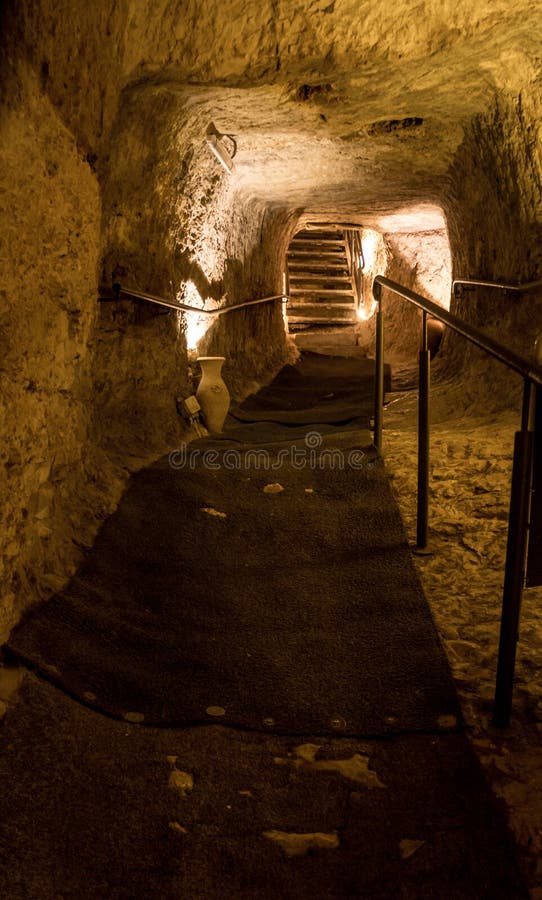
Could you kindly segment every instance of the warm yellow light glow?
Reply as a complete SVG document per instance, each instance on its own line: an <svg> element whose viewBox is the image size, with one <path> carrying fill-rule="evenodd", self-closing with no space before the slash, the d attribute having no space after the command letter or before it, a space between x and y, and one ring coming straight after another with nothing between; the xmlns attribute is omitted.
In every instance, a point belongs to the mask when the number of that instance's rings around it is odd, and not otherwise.
<svg viewBox="0 0 542 900"><path fill-rule="evenodd" d="M187 350L196 350L199 342L209 327L212 321L212 317L194 312L185 311ZM204 303L196 287L192 281L187 281L176 297L181 302L198 307L204 308Z"/></svg>
<svg viewBox="0 0 542 900"><path fill-rule="evenodd" d="M288 317L287 300L285 297L282 302L282 313L285 330L287 334L289 330L288 323Z"/></svg>
<svg viewBox="0 0 542 900"><path fill-rule="evenodd" d="M382 241L380 234L376 231L371 229L364 229L362 236L362 244L364 263L364 273L372 272L376 264L379 247Z"/></svg>
<svg viewBox="0 0 542 900"><path fill-rule="evenodd" d="M203 317L191 312L187 312L186 317L187 321L186 328L187 350L196 350L199 342L206 332L209 323Z"/></svg>
<svg viewBox="0 0 542 900"><path fill-rule="evenodd" d="M372 299L358 308L357 313L358 318L363 321L370 319L373 315L376 309L376 300Z"/></svg>
<svg viewBox="0 0 542 900"><path fill-rule="evenodd" d="M446 229L446 222L441 208L432 204L422 203L416 206L403 207L387 215L381 215L377 221L377 226L382 233L420 233Z"/></svg>

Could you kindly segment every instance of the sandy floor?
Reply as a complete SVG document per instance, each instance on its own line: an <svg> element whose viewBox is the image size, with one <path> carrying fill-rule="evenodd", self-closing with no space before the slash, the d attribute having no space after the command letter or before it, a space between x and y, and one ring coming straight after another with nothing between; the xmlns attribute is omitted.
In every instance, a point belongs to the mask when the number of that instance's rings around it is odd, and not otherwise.
<svg viewBox="0 0 542 900"><path fill-rule="evenodd" d="M433 404L435 423L432 428L430 506L430 541L433 556L414 558L453 672L471 737L494 791L506 803L510 825L520 846L527 852L528 876L533 898L542 899L542 587L524 591L512 724L508 730L496 730L491 724L502 594L514 431L519 425L519 413L481 419L455 416L445 389L435 389ZM410 540L414 542L416 523L416 392L409 391L390 395L385 417L384 455Z"/></svg>

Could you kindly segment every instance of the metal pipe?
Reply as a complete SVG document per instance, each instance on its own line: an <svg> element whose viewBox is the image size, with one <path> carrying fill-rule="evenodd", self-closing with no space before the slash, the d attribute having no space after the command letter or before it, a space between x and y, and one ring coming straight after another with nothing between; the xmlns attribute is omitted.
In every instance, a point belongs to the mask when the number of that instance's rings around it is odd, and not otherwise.
<svg viewBox="0 0 542 900"><path fill-rule="evenodd" d="M382 448L383 415L384 399L384 322L381 298L381 292L378 285L374 285L373 289L375 298L378 304L376 315L375 371L375 390L374 423L373 441L376 449L380 455Z"/></svg>
<svg viewBox="0 0 542 900"><path fill-rule="evenodd" d="M427 321L427 314L424 309L422 316L421 347L419 353L419 381L418 404L418 483L417 506L417 537L416 550L422 553L427 550L428 538L429 482L430 446L429 419L430 369L430 352L428 346Z"/></svg>
<svg viewBox="0 0 542 900"><path fill-rule="evenodd" d="M452 281L452 294L456 296L456 287L464 285L488 287L513 292L525 292L542 286L542 281L535 281L518 285L513 285L505 283L488 281L476 279L465 279L459 278Z"/></svg>
<svg viewBox="0 0 542 900"><path fill-rule="evenodd" d="M509 723L511 713L513 685L521 606L525 577L533 463L534 433L532 429L532 418L534 386L526 379L524 387L524 398L522 420L522 430L515 434L511 495L500 635L493 718L493 724L498 727L506 727ZM526 409L531 413L526 416Z"/></svg>
<svg viewBox="0 0 542 900"><path fill-rule="evenodd" d="M282 300L290 298L282 294L246 301L217 309L210 310L175 301L171 301L153 294L130 288L124 288L117 284L112 286L115 293L115 298L100 298L103 300L115 300L121 297L140 299L175 310L195 312L204 315L215 315L219 316L242 308L265 303L279 299Z"/></svg>
<svg viewBox="0 0 542 900"><path fill-rule="evenodd" d="M455 315L411 290L379 274L374 281L374 286L386 287L428 313L464 337L472 343L524 377L529 379L537 385L542 386L542 366L530 362L489 337L485 333L465 322L459 317Z"/></svg>
<svg viewBox="0 0 542 900"><path fill-rule="evenodd" d="M245 308L252 306L261 305L261 304L276 300L288 301L290 298L282 294L279 295L274 295L267 297L246 301L221 308L216 311L208 311L212 314L213 312L217 315L224 315L230 312Z"/></svg>

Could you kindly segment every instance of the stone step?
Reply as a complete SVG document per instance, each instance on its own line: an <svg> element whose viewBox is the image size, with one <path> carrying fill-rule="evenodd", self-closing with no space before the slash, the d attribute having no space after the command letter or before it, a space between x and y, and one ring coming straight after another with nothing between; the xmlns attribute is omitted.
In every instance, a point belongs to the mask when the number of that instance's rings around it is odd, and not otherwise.
<svg viewBox="0 0 542 900"><path fill-rule="evenodd" d="M328 226L324 222L302 230L295 235L290 244L287 255L290 300L286 310L289 324L293 326L327 325L343 327L357 323L357 308L353 291L343 232L339 226Z"/></svg>
<svg viewBox="0 0 542 900"><path fill-rule="evenodd" d="M293 333L293 340L298 348L331 355L355 354L362 353L357 344L358 335L356 327L351 323L332 323L326 327L321 325L313 328L309 326L301 327Z"/></svg>
<svg viewBox="0 0 542 900"><path fill-rule="evenodd" d="M343 270L348 272L348 267L346 259L322 259L319 257L315 257L311 260L310 258L297 259L299 258L288 259L288 269L295 273L297 270L306 271L313 269L317 272L322 270L329 271L334 273Z"/></svg>
<svg viewBox="0 0 542 900"><path fill-rule="evenodd" d="M334 285L344 282L351 288L351 280L349 274L335 271L329 272L322 270L318 272L305 272L301 270L289 273L289 280L290 284L295 284L301 281L306 281L313 284L318 283L330 282Z"/></svg>
<svg viewBox="0 0 542 900"><path fill-rule="evenodd" d="M288 253L288 264L294 261L304 261L311 265L313 261L332 262L339 262L342 266L346 265L345 257L341 254L330 252L322 252L316 255L313 252L295 251L295 253Z"/></svg>
<svg viewBox="0 0 542 900"><path fill-rule="evenodd" d="M320 316L324 314L331 313L335 316L343 314L349 314L351 313L357 317L357 311L355 305L346 303L328 303L324 302L306 303L297 303L293 301L289 301L287 305L287 315L308 315L317 314Z"/></svg>
<svg viewBox="0 0 542 900"><path fill-rule="evenodd" d="M320 300L314 300L309 303L300 303L299 300L294 300L293 298L288 301L288 313L295 309L297 314L297 312L301 312L305 309L312 308L316 309L317 308L321 311L327 309L350 309L356 311L356 307L354 303L330 303L328 298L323 298Z"/></svg>
<svg viewBox="0 0 542 900"><path fill-rule="evenodd" d="M290 242L290 247L295 250L300 247L312 247L321 250L342 250L344 253L344 241L339 241L335 238L324 241L320 239L316 240L313 238L294 238L294 240Z"/></svg>
<svg viewBox="0 0 542 900"><path fill-rule="evenodd" d="M326 282L321 282L317 284L308 282L290 285L289 295L298 302L302 298L306 297L309 302L312 302L315 296L323 297L333 303L337 299L343 299L347 302L354 302L354 295L350 286L347 284L340 286L335 286Z"/></svg>
<svg viewBox="0 0 542 900"><path fill-rule="evenodd" d="M294 236L291 243L303 242L318 243L327 243L340 244L344 247L344 240L341 234L337 233L309 232L302 233L300 232Z"/></svg>
<svg viewBox="0 0 542 900"><path fill-rule="evenodd" d="M328 284L332 287L346 286L346 289L352 289L352 283L349 275L343 275L335 273L327 275L323 272L290 272L290 286L294 285L298 288L301 283L311 285L318 284L323 287Z"/></svg>
<svg viewBox="0 0 542 900"><path fill-rule="evenodd" d="M346 310L332 310L322 313L320 309L311 310L310 308L302 312L296 312L288 315L288 323L293 325L298 324L320 324L324 325L332 322L348 324L354 324L358 321L356 315Z"/></svg>
<svg viewBox="0 0 542 900"><path fill-rule="evenodd" d="M307 272L301 270L297 270L289 273L289 280L290 284L299 282L301 280L307 281L313 283L317 283L330 282L334 285L340 282L347 282L351 289L351 281L349 273L345 273L335 270L330 272L323 270Z"/></svg>
<svg viewBox="0 0 542 900"><path fill-rule="evenodd" d="M299 244L321 245L345 248L345 241L338 235L321 236L315 235L296 235L290 243L290 246L295 246Z"/></svg>
<svg viewBox="0 0 542 900"><path fill-rule="evenodd" d="M337 223L337 222L330 223L326 222L309 222L311 223L306 223L299 233L310 233L314 231L320 231L325 233L336 232L342 233L346 230L362 230L363 226L359 223L341 222Z"/></svg>
<svg viewBox="0 0 542 900"><path fill-rule="evenodd" d="M301 288L290 285L289 293L293 296L306 295L310 295L312 300L314 295L319 295L325 297L344 297L354 303L354 299L352 289L335 287L336 288L321 288L316 286L305 288Z"/></svg>
<svg viewBox="0 0 542 900"><path fill-rule="evenodd" d="M290 243L290 250L304 250L308 249L314 252L318 252L322 250L327 251L345 252L344 242L340 240L321 240L303 239L299 240L295 239Z"/></svg>
<svg viewBox="0 0 542 900"><path fill-rule="evenodd" d="M292 316L316 316L321 317L328 314L332 319L353 317L354 321L357 321L357 311L355 306L350 303L293 303L291 300L286 307L286 313L289 319Z"/></svg>

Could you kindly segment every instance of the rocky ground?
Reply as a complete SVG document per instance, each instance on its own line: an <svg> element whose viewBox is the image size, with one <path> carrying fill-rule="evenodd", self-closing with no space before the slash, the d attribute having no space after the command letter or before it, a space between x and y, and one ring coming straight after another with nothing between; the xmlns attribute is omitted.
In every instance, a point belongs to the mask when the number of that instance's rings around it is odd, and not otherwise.
<svg viewBox="0 0 542 900"><path fill-rule="evenodd" d="M523 854L533 898L542 899L542 769L540 765L542 732L542 588L531 588L524 592L512 722L508 729L498 731L491 723L503 584L514 431L519 425L519 414L454 416L453 403L445 388L436 389L433 402L436 424L432 427L430 497L430 541L432 556L414 558L455 678L470 736L495 794L505 802L510 824ZM385 417L385 459L409 537L414 543L416 528L416 391L406 391L390 395Z"/></svg>

